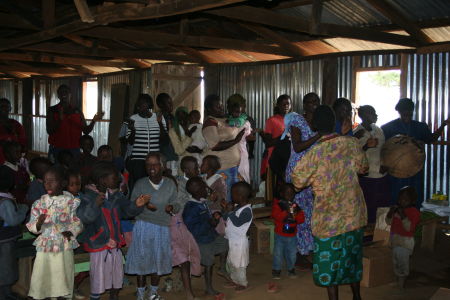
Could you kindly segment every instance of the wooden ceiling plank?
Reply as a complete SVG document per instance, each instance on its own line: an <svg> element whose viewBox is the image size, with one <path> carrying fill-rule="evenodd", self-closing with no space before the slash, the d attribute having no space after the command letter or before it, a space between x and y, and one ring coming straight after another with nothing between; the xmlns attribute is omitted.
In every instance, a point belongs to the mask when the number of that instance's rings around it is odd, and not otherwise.
<svg viewBox="0 0 450 300"><path fill-rule="evenodd" d="M0 52L0 59L4 60L23 61L33 62L52 63L62 64L79 65L81 66L86 65L107 67L126 68L133 67L126 63L118 61L100 60L81 58L73 57L57 56L48 54L36 53L25 53L21 54L17 53L10 53Z"/></svg>
<svg viewBox="0 0 450 300"><path fill-rule="evenodd" d="M208 9L220 7L231 4L242 2L245 0L181 0L173 2L165 2L158 4L145 6L127 3L104 6L99 6L94 10L93 15L95 22L91 23L85 23L80 20L77 20L32 34L23 36L5 41L0 41L0 51L17 48L23 46L37 43L77 31L89 28L98 25L102 25L122 21L152 19L182 14Z"/></svg>
<svg viewBox="0 0 450 300"><path fill-rule="evenodd" d="M298 47L286 38L270 29L266 27L262 26L245 23L238 23L242 26L250 30L264 38L277 44L281 47L286 49L290 52L293 57L301 56L305 56L307 54L303 50Z"/></svg>
<svg viewBox="0 0 450 300"><path fill-rule="evenodd" d="M312 7L311 21L310 25L310 29L309 33L313 35L319 35L320 33L320 27L322 12L323 5L323 1L321 0L313 0Z"/></svg>
<svg viewBox="0 0 450 300"><path fill-rule="evenodd" d="M42 18L44 30L52 27L55 25L55 0L42 0Z"/></svg>
<svg viewBox="0 0 450 300"><path fill-rule="evenodd" d="M199 51L190 47L182 46L176 46L178 47L173 47L176 49L180 51L181 51L187 55L192 57L194 59L198 60L199 63L204 64L213 63L213 61L208 57Z"/></svg>
<svg viewBox="0 0 450 300"><path fill-rule="evenodd" d="M170 45L174 45L192 47L199 47L225 49L239 50L257 52L289 56L289 55L286 51L279 47L261 43L249 42L249 41L226 38L222 38L210 36L199 36L171 34L158 31L147 30L145 31L119 28L105 27L97 27L77 33L83 36L88 36L100 38L107 38L115 40L119 40L132 41L137 40L152 43L160 43Z"/></svg>
<svg viewBox="0 0 450 300"><path fill-rule="evenodd" d="M169 61L186 62L195 62L189 56L167 53L162 51L142 50L114 50L92 49L61 44L47 42L30 46L24 47L23 50L40 51L53 53L66 54L88 56L100 57L123 58L134 58Z"/></svg>
<svg viewBox="0 0 450 300"><path fill-rule="evenodd" d="M69 70L61 68L44 68L40 67L22 66L18 66L0 65L0 71L11 72L22 72L29 73L27 72L42 74L58 74L70 76L79 76L83 75L82 73L71 70Z"/></svg>
<svg viewBox="0 0 450 300"><path fill-rule="evenodd" d="M309 33L309 22L300 18L279 13L267 9L252 7L243 5L238 7L233 7L211 10L207 11L208 14L217 15L234 19L261 24L274 27L297 32ZM368 28L353 27L324 23L320 23L320 35L333 36L357 39L413 47L417 47L417 42L410 37L373 30Z"/></svg>
<svg viewBox="0 0 450 300"><path fill-rule="evenodd" d="M426 45L435 42L421 30L421 28L409 20L399 11L395 7L384 0L367 0L368 3L378 11L389 19L394 23L399 25L401 27L407 32L422 45Z"/></svg>

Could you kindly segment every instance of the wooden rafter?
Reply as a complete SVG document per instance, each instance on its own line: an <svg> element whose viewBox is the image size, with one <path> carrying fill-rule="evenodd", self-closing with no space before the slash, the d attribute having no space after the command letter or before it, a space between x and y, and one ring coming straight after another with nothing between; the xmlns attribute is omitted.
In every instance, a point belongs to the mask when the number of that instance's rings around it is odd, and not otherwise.
<svg viewBox="0 0 450 300"><path fill-rule="evenodd" d="M309 33L309 22L300 18L278 13L267 9L252 7L243 5L241 6L211 10L206 12L213 15L217 15L234 19L261 24L274 27L297 32ZM320 35L329 36L334 36L372 41L391 44L413 47L418 45L411 37L395 34L383 32L366 28L357 28L333 24L321 23L319 30Z"/></svg>
<svg viewBox="0 0 450 300"><path fill-rule="evenodd" d="M0 53L0 60L5 60L33 62L52 63L71 65L77 65L81 66L86 65L107 67L126 68L132 67L126 63L118 61L102 60L91 59L72 57L49 55L51 54L33 53L25 53L21 54L17 53Z"/></svg>
<svg viewBox="0 0 450 300"><path fill-rule="evenodd" d="M161 51L145 50L130 50L116 49L112 50L90 49L71 45L52 43L48 42L40 44L24 47L25 50L38 51L63 54L88 56L99 57L122 58L135 58L155 60L161 60L183 62L198 62L193 60L189 57L184 55L173 54Z"/></svg>
<svg viewBox="0 0 450 300"><path fill-rule="evenodd" d="M394 23L399 25L401 27L407 32L422 45L426 45L427 44L435 42L421 30L421 28L409 20L399 11L391 4L384 0L367 0L367 2L382 14L389 19Z"/></svg>
<svg viewBox="0 0 450 300"><path fill-rule="evenodd" d="M293 57L302 56L307 55L303 50L281 35L266 27L262 26L245 23L241 22L240 25L250 30L259 35L265 39L273 42L279 45L279 46L288 50Z"/></svg>
<svg viewBox="0 0 450 300"><path fill-rule="evenodd" d="M55 0L42 0L42 17L43 25L44 29L47 29L53 27L55 23Z"/></svg>
<svg viewBox="0 0 450 300"><path fill-rule="evenodd" d="M208 9L220 7L235 3L243 2L245 0L179 0L175 1L169 1L158 4L145 6L140 4L133 4L127 3L104 6L100 6L93 10L92 15L95 20L93 23L85 23L78 19L74 21L32 34L5 41L0 41L0 51L16 48L49 40L66 34L100 25L123 21L152 19L188 13Z"/></svg>
<svg viewBox="0 0 450 300"><path fill-rule="evenodd" d="M321 0L313 0L312 7L311 21L310 24L309 33L315 35L319 35L320 33L320 27L322 12L323 5L323 1Z"/></svg>
<svg viewBox="0 0 450 300"><path fill-rule="evenodd" d="M83 23L84 22L89 23L93 23L95 20L86 2L86 0L74 0L75 5L79 15Z"/></svg>
<svg viewBox="0 0 450 300"><path fill-rule="evenodd" d="M22 66L18 66L0 65L0 72L21 72L26 73L47 74L59 75L72 76L81 76L84 74L83 73L71 70L60 68L44 68L40 67Z"/></svg>
<svg viewBox="0 0 450 300"><path fill-rule="evenodd" d="M97 27L77 33L83 36L88 36L100 38L106 38L115 40L134 41L138 40L142 42L192 47L200 47L237 50L283 55L289 55L286 51L279 47L267 44L235 39L214 37L212 36L201 36L185 35L171 34L158 31L147 30L145 31L128 29L105 27Z"/></svg>
<svg viewBox="0 0 450 300"><path fill-rule="evenodd" d="M0 12L0 27L5 28L13 28L29 30L38 30L41 29L37 26L31 23L27 20L21 16L15 14L7 13Z"/></svg>

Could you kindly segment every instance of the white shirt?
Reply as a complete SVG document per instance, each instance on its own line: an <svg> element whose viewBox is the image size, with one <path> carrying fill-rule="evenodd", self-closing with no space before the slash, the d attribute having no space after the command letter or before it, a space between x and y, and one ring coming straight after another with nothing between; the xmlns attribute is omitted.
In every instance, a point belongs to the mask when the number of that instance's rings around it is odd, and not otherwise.
<svg viewBox="0 0 450 300"><path fill-rule="evenodd" d="M374 178L380 178L386 175L379 172L381 164L380 153L383 146L385 142L385 138L382 129L374 124L370 124L372 129L369 133L360 123L352 132L355 133L362 129L364 130L364 135L358 140L362 148L366 144L368 139L371 137L378 139L378 143L376 147L372 148L368 148L365 152L369 163L369 174L365 177Z"/></svg>

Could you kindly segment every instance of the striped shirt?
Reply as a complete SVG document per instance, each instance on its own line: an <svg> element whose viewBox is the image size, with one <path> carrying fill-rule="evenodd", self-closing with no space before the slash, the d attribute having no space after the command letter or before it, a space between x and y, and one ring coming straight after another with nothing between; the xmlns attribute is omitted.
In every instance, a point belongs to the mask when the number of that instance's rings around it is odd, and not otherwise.
<svg viewBox="0 0 450 300"><path fill-rule="evenodd" d="M159 125L157 121L157 116L154 112L150 118L144 118L136 114L131 116L130 119L134 120L134 126L136 131L135 136L131 158L133 160L144 160L146 156L150 152L160 152L159 138L160 140L160 130ZM129 137L131 133L131 130L128 130L127 136ZM162 122L165 129L165 122L163 117Z"/></svg>

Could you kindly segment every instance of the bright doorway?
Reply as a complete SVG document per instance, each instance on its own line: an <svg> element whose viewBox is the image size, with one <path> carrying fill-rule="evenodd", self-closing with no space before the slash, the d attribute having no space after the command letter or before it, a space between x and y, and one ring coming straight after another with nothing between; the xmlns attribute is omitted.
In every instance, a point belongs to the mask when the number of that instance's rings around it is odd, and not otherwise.
<svg viewBox="0 0 450 300"><path fill-rule="evenodd" d="M398 118L398 114L394 107L400 98L400 77L401 71L398 69L391 69L389 70L365 71L358 71L356 74L356 106L358 107L364 105L370 105L374 107L378 116L377 126L381 126L390 121ZM356 118L359 124L362 121L358 118Z"/></svg>

